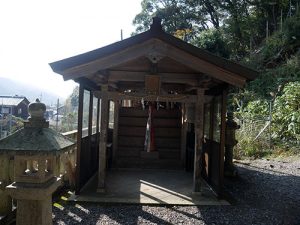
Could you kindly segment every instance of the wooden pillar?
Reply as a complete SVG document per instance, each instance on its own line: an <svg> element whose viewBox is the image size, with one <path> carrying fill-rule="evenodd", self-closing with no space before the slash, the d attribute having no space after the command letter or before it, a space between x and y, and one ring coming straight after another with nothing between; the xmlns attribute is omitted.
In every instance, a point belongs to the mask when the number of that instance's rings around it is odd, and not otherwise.
<svg viewBox="0 0 300 225"><path fill-rule="evenodd" d="M198 88L197 91L197 99L195 107L195 145L194 166L194 178L193 191L196 192L200 192L201 190L201 179L202 161L203 141L203 131L204 123L203 119L204 111L204 89Z"/></svg>
<svg viewBox="0 0 300 225"><path fill-rule="evenodd" d="M101 111L100 126L100 130L99 151L99 159L98 180L98 185L97 192L104 192L105 190L105 186L106 166L106 160L107 136L108 130L107 132L108 126L108 117L109 119L108 113L109 109L108 92L108 86L104 84L101 88Z"/></svg>
<svg viewBox="0 0 300 225"><path fill-rule="evenodd" d="M120 103L119 105L119 100L115 100L114 103L114 119L113 136L113 155L112 153L113 162L115 162L116 157L117 153L118 143L118 135L119 119L119 109Z"/></svg>
<svg viewBox="0 0 300 225"><path fill-rule="evenodd" d="M93 111L93 95L91 91L89 91L90 98L89 99L89 115L88 128L89 144L89 149L91 145L92 127Z"/></svg>
<svg viewBox="0 0 300 225"><path fill-rule="evenodd" d="M76 160L75 185L75 194L79 194L80 190L80 168L81 150L82 131L82 127L83 111L83 103L84 89L82 85L80 83L79 90L79 98L78 115L78 119L77 138L77 145Z"/></svg>
<svg viewBox="0 0 300 225"><path fill-rule="evenodd" d="M187 167L186 166L186 140L187 134L187 113L186 104L184 103L182 103L182 119L181 136L181 160L183 168Z"/></svg>
<svg viewBox="0 0 300 225"><path fill-rule="evenodd" d="M224 180L224 159L225 143L225 139L226 121L227 95L227 89L224 89L222 94L221 117L221 122L220 141L220 151L219 172L219 195L222 195L222 192Z"/></svg>
<svg viewBox="0 0 300 225"><path fill-rule="evenodd" d="M96 130L97 135L99 133L99 129L100 117L100 100L101 99L97 98L97 115Z"/></svg>

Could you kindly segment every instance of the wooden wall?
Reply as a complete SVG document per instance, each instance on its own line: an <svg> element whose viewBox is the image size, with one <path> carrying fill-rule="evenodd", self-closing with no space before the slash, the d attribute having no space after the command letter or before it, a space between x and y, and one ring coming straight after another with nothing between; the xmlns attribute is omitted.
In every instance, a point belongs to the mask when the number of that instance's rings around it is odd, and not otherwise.
<svg viewBox="0 0 300 225"><path fill-rule="evenodd" d="M164 109L154 110L153 115L153 120L155 136L155 145L157 153L151 155L158 155L158 157L149 157L144 157L145 154L144 147L146 128L148 116L148 110L146 109L127 107L121 107L119 112L118 145L116 155L116 159L114 159L114 167L121 167L155 168L178 169L183 167L180 158L181 112L179 109L167 110Z"/></svg>

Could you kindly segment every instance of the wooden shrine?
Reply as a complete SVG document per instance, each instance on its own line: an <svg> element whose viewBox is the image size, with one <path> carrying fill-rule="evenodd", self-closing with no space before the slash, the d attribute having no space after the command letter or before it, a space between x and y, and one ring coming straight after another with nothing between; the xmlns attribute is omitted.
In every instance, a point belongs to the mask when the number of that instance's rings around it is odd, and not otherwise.
<svg viewBox="0 0 300 225"><path fill-rule="evenodd" d="M98 49L49 64L54 72L62 75L65 80L74 80L80 84L79 95L77 155L76 168L76 192L80 194L80 190L93 175L98 172L98 192L105 191L105 179L108 166L119 168L150 168L192 170L194 174L194 184L193 191L200 192L202 178L206 180L218 194L222 193L224 166L224 160L226 105L227 91L230 86L243 87L247 82L256 78L257 72L240 65L216 56L208 52L191 45L163 31L160 19L154 18L150 29L143 33ZM145 148L146 143L152 144L152 150L148 153ZM149 118L149 107L153 107Z"/></svg>

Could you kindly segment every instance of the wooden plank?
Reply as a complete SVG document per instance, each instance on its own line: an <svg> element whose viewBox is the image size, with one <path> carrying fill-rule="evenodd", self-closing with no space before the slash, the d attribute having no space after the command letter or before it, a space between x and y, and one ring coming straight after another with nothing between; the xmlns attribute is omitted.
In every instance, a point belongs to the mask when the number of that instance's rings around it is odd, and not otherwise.
<svg viewBox="0 0 300 225"><path fill-rule="evenodd" d="M119 147L118 150L118 158L120 157L124 158L125 157L140 157L140 152L143 151L143 148L133 147Z"/></svg>
<svg viewBox="0 0 300 225"><path fill-rule="evenodd" d="M159 155L160 159L175 159L180 160L181 155L179 151L177 152L169 151L165 151L161 152L160 150Z"/></svg>
<svg viewBox="0 0 300 225"><path fill-rule="evenodd" d="M203 132L204 124L203 120L204 110L204 91L206 90L198 88L200 89L197 89L197 98L195 114L195 145L194 168L193 187L193 191L196 192L200 192L201 190L201 179L202 161L203 141Z"/></svg>
<svg viewBox="0 0 300 225"><path fill-rule="evenodd" d="M97 118L96 122L97 120L96 125L96 133L98 134L99 133L99 129L100 117L100 100L101 99L97 98Z"/></svg>
<svg viewBox="0 0 300 225"><path fill-rule="evenodd" d="M227 97L227 89L225 89L224 91L223 89L222 100L221 119L221 123L220 142L220 151L219 172L219 195L222 195L222 191L224 182L224 159L225 143L225 139L226 121L226 115Z"/></svg>
<svg viewBox="0 0 300 225"><path fill-rule="evenodd" d="M64 71L63 74L64 80L74 79L82 77L87 75L96 73L101 70L105 70L108 68L112 68L124 63L128 62L143 56L147 54L160 46L158 44L159 41L155 39L151 39L140 44L137 44L123 50L110 55L106 56L85 64L73 67Z"/></svg>
<svg viewBox="0 0 300 225"><path fill-rule="evenodd" d="M119 126L119 130L118 134L121 136L132 136L141 137L145 137L146 130L146 126L144 127L137 127L125 126L121 126L120 128Z"/></svg>
<svg viewBox="0 0 300 225"><path fill-rule="evenodd" d="M155 138L155 142L156 148L179 148L180 150L180 138L163 138L159 137L161 138Z"/></svg>
<svg viewBox="0 0 300 225"><path fill-rule="evenodd" d="M92 127L93 111L93 96L91 91L89 91L90 95L89 104L89 114L88 119L89 117L88 126L88 136L91 136L92 134Z"/></svg>
<svg viewBox="0 0 300 225"><path fill-rule="evenodd" d="M155 137L167 137L180 138L181 136L181 129L176 127L177 128L167 128L161 127L157 128L156 126L155 131Z"/></svg>
<svg viewBox="0 0 300 225"><path fill-rule="evenodd" d="M192 86L193 86L197 85L199 80L203 77L203 74L194 74L174 73L156 73L158 74L156 75L161 77L161 83L180 84L188 84ZM145 76L146 76L150 75L149 71L142 72L132 71L111 71L109 77L109 82L139 82L144 83L145 81Z"/></svg>
<svg viewBox="0 0 300 225"><path fill-rule="evenodd" d="M118 100L116 101L114 101L114 119L113 136L113 155L112 153L113 161L114 161L116 157L118 145L118 141L119 127L119 111L120 105Z"/></svg>
<svg viewBox="0 0 300 225"><path fill-rule="evenodd" d="M119 126L124 126L141 127L146 127L147 122L147 118L146 117L144 118L121 117L119 119Z"/></svg>
<svg viewBox="0 0 300 225"><path fill-rule="evenodd" d="M104 192L105 190L105 186L106 166L106 157L107 139L108 119L109 118L108 113L109 115L109 108L108 93L107 95L108 90L108 86L106 85L101 87L102 91L101 106L101 117L100 121L101 121L100 129L99 158L98 184L97 191L98 192Z"/></svg>
<svg viewBox="0 0 300 225"><path fill-rule="evenodd" d="M163 53L165 54L172 59L181 63L199 72L205 73L206 74L217 79L235 86L242 87L244 86L246 82L245 78L239 75L226 70L211 63L190 54L184 51L165 43L161 42L160 44L161 46L165 46L165 48L162 47L162 50L158 49L159 53L161 51L165 51L167 48L167 52Z"/></svg>
<svg viewBox="0 0 300 225"><path fill-rule="evenodd" d="M148 117L148 110L144 110L135 108L127 107L120 107L120 116L123 117L144 117L144 118Z"/></svg>
<svg viewBox="0 0 300 225"><path fill-rule="evenodd" d="M186 109L186 105L184 104L182 104L182 116L181 137L181 149L180 158L184 167L185 167L186 161L186 150L187 132L187 120Z"/></svg>
<svg viewBox="0 0 300 225"><path fill-rule="evenodd" d="M161 118L154 118L153 122L156 129L157 128L180 128L181 124L180 126L180 121L179 119L175 119L169 118L171 119Z"/></svg>
<svg viewBox="0 0 300 225"><path fill-rule="evenodd" d="M82 85L80 83L79 90L79 97L78 116L78 126L77 131L78 129L77 138L77 143L76 160L75 185L75 193L78 194L80 193L80 187L81 189L80 182L80 175L81 157L81 153L82 135L82 128L83 110L83 98L84 90Z"/></svg>
<svg viewBox="0 0 300 225"><path fill-rule="evenodd" d="M119 145L117 146L126 147L135 147L144 148L144 145L145 137L134 137L130 136L132 137L126 136L119 136Z"/></svg>
<svg viewBox="0 0 300 225"><path fill-rule="evenodd" d="M159 101L166 102L178 102L195 103L197 99L197 96L195 95L187 95L175 94L177 95L171 94L163 94L158 96L156 95L149 95L145 93L123 93L110 91L109 94L109 99L114 100L141 100L142 98L146 101L157 101L157 98ZM98 97L101 97L101 91L100 91L96 93Z"/></svg>
<svg viewBox="0 0 300 225"><path fill-rule="evenodd" d="M153 112L155 118L177 118L177 119L181 118L181 112L178 108L178 110L173 110L175 109L171 110L159 109L160 110L155 110L154 113Z"/></svg>

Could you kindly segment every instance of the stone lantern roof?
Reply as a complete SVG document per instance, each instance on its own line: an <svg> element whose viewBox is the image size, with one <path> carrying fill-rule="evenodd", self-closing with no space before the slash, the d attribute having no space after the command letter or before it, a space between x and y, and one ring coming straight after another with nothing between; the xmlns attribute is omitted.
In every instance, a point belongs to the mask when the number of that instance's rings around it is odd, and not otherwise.
<svg viewBox="0 0 300 225"><path fill-rule="evenodd" d="M30 155L35 154L58 154L62 151L67 151L76 144L73 141L52 129L49 128L49 123L44 118L44 114L46 110L46 106L37 99L36 102L30 104L28 108L30 116L26 122L24 122L24 127L20 130L5 138L0 141L0 154L6 153L19 154L26 154Z"/></svg>

